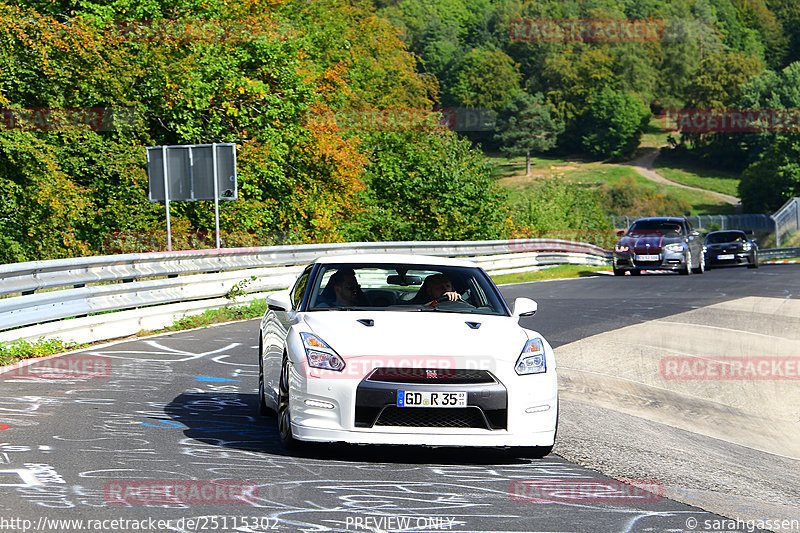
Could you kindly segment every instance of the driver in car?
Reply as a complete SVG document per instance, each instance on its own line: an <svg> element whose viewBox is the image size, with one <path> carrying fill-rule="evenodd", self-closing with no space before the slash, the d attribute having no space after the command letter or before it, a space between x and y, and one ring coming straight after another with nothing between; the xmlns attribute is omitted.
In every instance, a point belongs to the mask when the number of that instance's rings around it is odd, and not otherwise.
<svg viewBox="0 0 800 533"><path fill-rule="evenodd" d="M412 301L414 303L430 306L435 305L442 301L456 301L461 300L460 294L453 290L452 282L445 274L434 274L427 277L424 281L418 293Z"/></svg>
<svg viewBox="0 0 800 533"><path fill-rule="evenodd" d="M345 307L366 305L366 298L356 278L355 273L352 269L340 269L332 275L321 296L319 306L326 307Z"/></svg>

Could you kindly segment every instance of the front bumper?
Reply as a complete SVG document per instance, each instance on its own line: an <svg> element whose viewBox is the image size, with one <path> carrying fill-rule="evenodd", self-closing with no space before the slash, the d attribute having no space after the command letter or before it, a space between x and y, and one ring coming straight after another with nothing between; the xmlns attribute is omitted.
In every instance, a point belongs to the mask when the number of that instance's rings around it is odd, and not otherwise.
<svg viewBox="0 0 800 533"><path fill-rule="evenodd" d="M686 263L686 257L684 252L672 252L662 249L658 253L646 254L658 257L655 259L641 260L642 254L638 254L631 252L614 252L613 259L614 268L620 270L630 270L634 269L643 270L681 270L685 269Z"/></svg>
<svg viewBox="0 0 800 533"><path fill-rule="evenodd" d="M554 442L558 407L556 370L550 370L540 375L518 376L512 371L501 378L492 374L492 382L447 384L405 383L391 383L361 379L308 379L292 371L290 375L292 434L298 440L324 442L342 442L362 444L403 444L441 446L551 446ZM466 391L468 408L449 408L397 407L397 390L416 391ZM331 408L320 408L321 402L329 404Z"/></svg>
<svg viewBox="0 0 800 533"><path fill-rule="evenodd" d="M721 252L707 252L706 256L706 260L709 265L719 266L730 265L746 265L753 262L754 253L751 251ZM719 257L723 255L723 259Z"/></svg>

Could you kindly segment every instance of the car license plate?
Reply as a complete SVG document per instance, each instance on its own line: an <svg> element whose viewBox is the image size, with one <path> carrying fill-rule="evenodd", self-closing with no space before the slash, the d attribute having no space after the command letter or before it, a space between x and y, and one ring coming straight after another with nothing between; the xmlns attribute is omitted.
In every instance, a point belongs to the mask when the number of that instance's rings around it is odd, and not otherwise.
<svg viewBox="0 0 800 533"><path fill-rule="evenodd" d="M720 260L730 260L734 259L734 254L722 254L717 256L717 258Z"/></svg>
<svg viewBox="0 0 800 533"><path fill-rule="evenodd" d="M397 407L467 407L467 392L442 392L420 391L404 391L400 390L397 394Z"/></svg>
<svg viewBox="0 0 800 533"><path fill-rule="evenodd" d="M656 254L648 254L644 255L636 255L636 260L641 261L656 261L660 260L660 255Z"/></svg>

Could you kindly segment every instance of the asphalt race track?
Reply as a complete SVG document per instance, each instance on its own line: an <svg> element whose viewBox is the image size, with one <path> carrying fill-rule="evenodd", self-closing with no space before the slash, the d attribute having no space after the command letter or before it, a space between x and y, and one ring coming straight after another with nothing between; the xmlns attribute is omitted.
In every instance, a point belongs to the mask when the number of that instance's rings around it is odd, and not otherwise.
<svg viewBox="0 0 800 533"><path fill-rule="evenodd" d="M623 484L553 455L541 460L521 460L498 450L383 447L315 446L291 456L278 444L274 419L257 416L257 321L249 321L101 346L67 357L94 365L95 377L36 374L20 370L0 375L0 531L546 531L550 532L705 531L747 531L745 526L664 497L644 479L637 482L648 490ZM616 277L601 275L581 279L503 286L504 297L528 296L539 302L539 313L522 324L541 332L555 347L606 331L745 296L800 297L800 265L775 265L753 270L738 268L713 270L701 276L652 275ZM169 489L184 491L183 504L170 497Z"/></svg>

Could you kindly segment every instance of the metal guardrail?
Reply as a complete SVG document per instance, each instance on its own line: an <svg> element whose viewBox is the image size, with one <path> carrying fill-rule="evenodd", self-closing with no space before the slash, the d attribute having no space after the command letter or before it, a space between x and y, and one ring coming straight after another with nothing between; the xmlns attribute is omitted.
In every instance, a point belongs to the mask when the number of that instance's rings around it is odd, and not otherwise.
<svg viewBox="0 0 800 533"><path fill-rule="evenodd" d="M517 239L502 241L433 241L411 242L343 243L200 250L114 255L19 263L0 265L0 296L17 293L30 293L39 290L71 286L79 288L89 283L137 280L147 278L218 272L273 266L288 266L308 263L320 256L333 254L384 253L406 253L427 255L472 257L481 255L535 251L591 253L605 253L601 247L559 239Z"/></svg>
<svg viewBox="0 0 800 533"><path fill-rule="evenodd" d="M492 275L529 271L556 264L610 265L611 252L590 244L554 239L522 239L509 241L348 243L119 255L0 265L0 291L8 297L0 298L0 343L66 333L69 341L84 342L118 337L135 333L142 329L156 329L172 323L175 317L229 304L228 293L237 286L246 301L263 297L266 291L289 287L306 264L323 255L378 253L407 253L470 258ZM761 260L800 257L800 248L760 250Z"/></svg>
<svg viewBox="0 0 800 533"><path fill-rule="evenodd" d="M345 243L138 254L92 257L0 265L0 294L8 297L0 299L0 331L4 340L18 328L92 314L206 300L214 303L209 307L219 307L221 298L238 286L241 292L251 294L289 287L303 266L320 256L367 253L408 253L441 256L471 257L488 271L495 273L517 272L560 263L591 264L608 264L609 252L593 245L557 239L520 239L507 241ZM98 285L85 286L89 283L102 283Z"/></svg>
<svg viewBox="0 0 800 533"><path fill-rule="evenodd" d="M772 260L792 258L796 258L800 257L800 247L793 248L780 248L759 250L759 260Z"/></svg>

